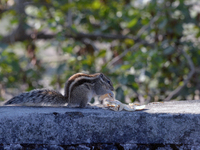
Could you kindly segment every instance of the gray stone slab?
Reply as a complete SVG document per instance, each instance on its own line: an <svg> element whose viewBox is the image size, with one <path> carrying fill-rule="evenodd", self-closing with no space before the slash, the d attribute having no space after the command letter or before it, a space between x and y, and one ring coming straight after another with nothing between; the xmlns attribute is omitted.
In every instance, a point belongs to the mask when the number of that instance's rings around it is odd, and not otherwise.
<svg viewBox="0 0 200 150"><path fill-rule="evenodd" d="M0 107L0 144L35 144L66 145L100 143L118 143L127 145L128 144L161 144L196 145L200 145L200 101L185 101L181 102L153 103L148 105L144 111L126 112L128 111L115 112L110 110L96 109L67 108L65 107L34 107L4 106Z"/></svg>

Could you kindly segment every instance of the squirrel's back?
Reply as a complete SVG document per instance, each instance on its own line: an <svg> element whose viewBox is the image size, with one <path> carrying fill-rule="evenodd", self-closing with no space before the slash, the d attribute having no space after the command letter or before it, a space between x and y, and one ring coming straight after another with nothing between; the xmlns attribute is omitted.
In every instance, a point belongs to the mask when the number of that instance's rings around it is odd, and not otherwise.
<svg viewBox="0 0 200 150"><path fill-rule="evenodd" d="M26 92L12 98L3 104L6 105L18 104L29 105L59 105L63 105L68 102L67 101L64 96L60 93L56 91L47 89L38 89L27 92Z"/></svg>

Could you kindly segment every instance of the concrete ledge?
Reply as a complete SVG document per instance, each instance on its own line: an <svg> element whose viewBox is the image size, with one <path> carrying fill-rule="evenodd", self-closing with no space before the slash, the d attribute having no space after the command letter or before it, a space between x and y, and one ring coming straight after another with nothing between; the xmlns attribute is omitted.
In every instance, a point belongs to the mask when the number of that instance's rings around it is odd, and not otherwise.
<svg viewBox="0 0 200 150"><path fill-rule="evenodd" d="M38 147L34 145L59 146L62 148L66 146L71 146L80 147L80 145L88 147L89 149L93 146L100 144L105 144L114 146L118 149L121 147L129 149L137 149L146 145L148 149L152 144L155 148L159 146L170 147L176 146L186 148L186 147L191 148L200 148L200 101L183 101L181 102L172 102L153 104L148 105L146 110L134 112L129 112L125 111L119 112L115 112L110 110L96 109L82 109L78 108L74 109L61 107L26 107L4 106L0 107L0 147L10 146L10 149L15 149L11 146L25 147L28 145L32 145L32 147Z"/></svg>

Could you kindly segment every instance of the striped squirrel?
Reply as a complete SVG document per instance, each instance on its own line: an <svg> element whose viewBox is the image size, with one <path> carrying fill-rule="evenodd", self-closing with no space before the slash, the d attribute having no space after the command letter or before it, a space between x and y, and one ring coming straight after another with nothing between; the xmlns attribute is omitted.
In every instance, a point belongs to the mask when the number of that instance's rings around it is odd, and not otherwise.
<svg viewBox="0 0 200 150"><path fill-rule="evenodd" d="M69 78L65 84L64 92L64 96L60 93L56 91L52 90L44 89L39 89L33 90L29 92L26 92L12 98L3 104L6 105L11 105L15 104L19 105L38 106L45 104L43 105L55 105L64 106L67 102L69 106L73 107L71 106L85 107L92 97L97 96L103 95L107 93L111 94L111 96L114 96L113 92L114 90L111 80L102 73L90 74L78 73L73 75Z"/></svg>

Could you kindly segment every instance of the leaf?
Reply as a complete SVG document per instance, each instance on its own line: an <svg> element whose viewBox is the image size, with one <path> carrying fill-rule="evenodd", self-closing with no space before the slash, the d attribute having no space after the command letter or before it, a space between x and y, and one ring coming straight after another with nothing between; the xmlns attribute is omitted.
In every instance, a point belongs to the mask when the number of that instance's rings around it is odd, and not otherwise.
<svg viewBox="0 0 200 150"><path fill-rule="evenodd" d="M127 70L131 68L133 66L128 64L126 65L122 65L120 68L120 69L125 70Z"/></svg>
<svg viewBox="0 0 200 150"><path fill-rule="evenodd" d="M127 77L123 76L120 76L118 80L119 80L120 83L124 85L127 84L127 80L128 82Z"/></svg>
<svg viewBox="0 0 200 150"><path fill-rule="evenodd" d="M138 20L139 19L135 18L133 19L128 23L127 27L130 28L134 26L135 26L138 21Z"/></svg>
<svg viewBox="0 0 200 150"><path fill-rule="evenodd" d="M18 23L18 19L14 18L9 22L12 24L17 24Z"/></svg>
<svg viewBox="0 0 200 150"><path fill-rule="evenodd" d="M121 101L124 102L125 98L124 94L124 90L120 87L119 86L116 90L116 99Z"/></svg>
<svg viewBox="0 0 200 150"><path fill-rule="evenodd" d="M73 51L73 47L71 46L66 46L68 47L64 47L62 48L63 52L68 53L72 53Z"/></svg>
<svg viewBox="0 0 200 150"><path fill-rule="evenodd" d="M13 70L13 71L18 72L20 71L20 67L18 63L18 61L12 61L11 63Z"/></svg>
<svg viewBox="0 0 200 150"><path fill-rule="evenodd" d="M133 45L134 44L134 40L130 39L125 39L125 43L128 45Z"/></svg>
<svg viewBox="0 0 200 150"><path fill-rule="evenodd" d="M145 75L150 78L151 76L151 72L150 72L146 70L145 71Z"/></svg>
<svg viewBox="0 0 200 150"><path fill-rule="evenodd" d="M163 52L164 54L165 55L169 55L174 53L175 49L171 46L167 47L166 50L165 48Z"/></svg>
<svg viewBox="0 0 200 150"><path fill-rule="evenodd" d="M102 6L101 5L100 1L97 1L97 0L92 3L92 8L97 9L98 9Z"/></svg>
<svg viewBox="0 0 200 150"><path fill-rule="evenodd" d="M2 43L0 41L0 48L5 49L9 46L8 45L4 43Z"/></svg>
<svg viewBox="0 0 200 150"><path fill-rule="evenodd" d="M56 71L58 75L59 74L60 75L65 71L66 63L61 63L63 64L60 64Z"/></svg>
<svg viewBox="0 0 200 150"><path fill-rule="evenodd" d="M101 58L106 56L106 50L102 50L98 53L97 57Z"/></svg>
<svg viewBox="0 0 200 150"><path fill-rule="evenodd" d="M131 83L135 82L135 76L133 75L129 75L127 76L128 84L133 84Z"/></svg>
<svg viewBox="0 0 200 150"><path fill-rule="evenodd" d="M159 29L163 29L166 25L167 23L167 19L164 19L159 25Z"/></svg>

